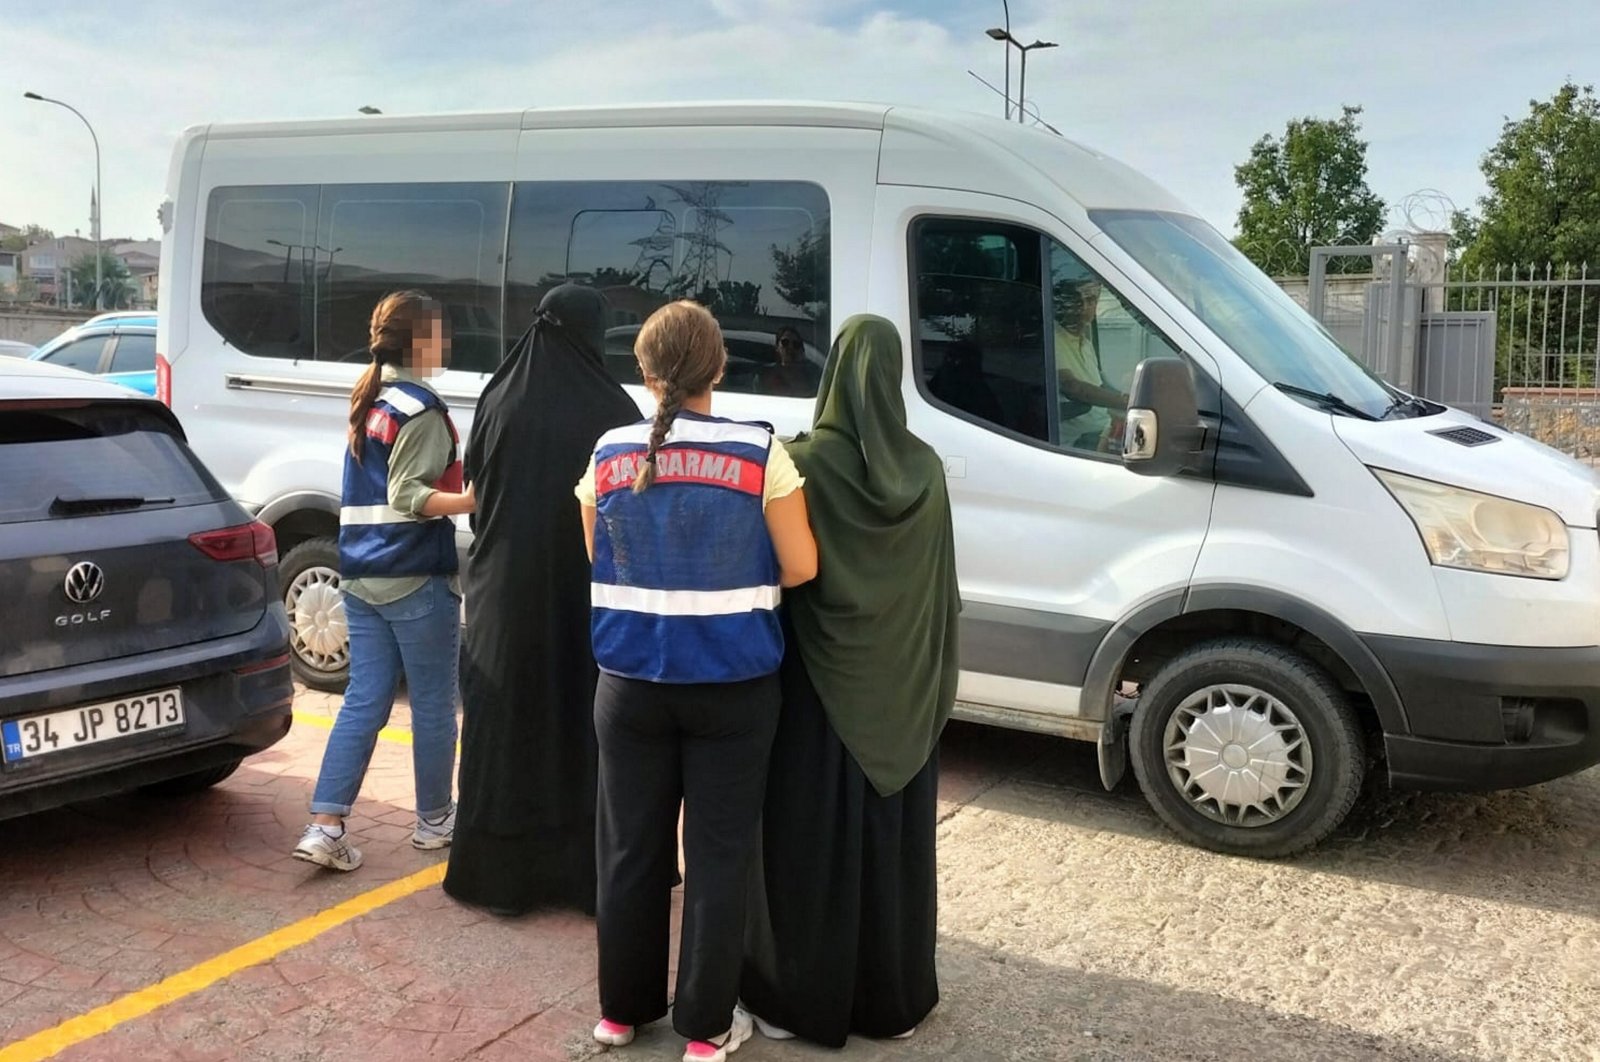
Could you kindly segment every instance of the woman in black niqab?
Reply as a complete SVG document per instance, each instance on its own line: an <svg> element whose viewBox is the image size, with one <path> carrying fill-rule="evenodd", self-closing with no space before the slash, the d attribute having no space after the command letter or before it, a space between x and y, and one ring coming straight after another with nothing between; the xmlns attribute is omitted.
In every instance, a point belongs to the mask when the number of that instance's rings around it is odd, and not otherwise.
<svg viewBox="0 0 1600 1062"><path fill-rule="evenodd" d="M607 373L603 361L605 299L593 288L564 283L543 298L533 324L489 382L479 402L465 457L466 475L476 491L475 535L464 580L466 619L462 680L464 715L457 823L444 888L452 897L508 915L552 905L594 912L596 744L592 714L597 673L590 642L590 577L579 508L571 494L601 433L640 420L639 407Z"/></svg>

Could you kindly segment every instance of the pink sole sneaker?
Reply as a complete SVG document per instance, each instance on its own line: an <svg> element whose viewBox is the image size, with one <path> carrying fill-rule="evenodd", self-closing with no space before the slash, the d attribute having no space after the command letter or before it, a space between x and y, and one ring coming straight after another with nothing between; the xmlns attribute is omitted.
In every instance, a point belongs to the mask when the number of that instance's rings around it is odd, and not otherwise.
<svg viewBox="0 0 1600 1062"><path fill-rule="evenodd" d="M593 1037L596 1042L604 1045L618 1047L627 1046L635 1039L635 1027L613 1022L607 1019L602 1019L596 1026L593 1032Z"/></svg>

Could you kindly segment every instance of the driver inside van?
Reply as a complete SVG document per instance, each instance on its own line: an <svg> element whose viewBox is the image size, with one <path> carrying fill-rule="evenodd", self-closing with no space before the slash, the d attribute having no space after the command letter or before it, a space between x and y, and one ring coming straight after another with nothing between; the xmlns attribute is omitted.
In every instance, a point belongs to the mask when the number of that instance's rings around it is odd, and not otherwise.
<svg viewBox="0 0 1600 1062"><path fill-rule="evenodd" d="M1100 280L1091 277L1057 283L1055 294L1054 347L1060 408L1060 444L1076 449L1109 452L1114 442L1114 411L1121 412L1127 408L1127 396L1105 385L1095 338L1095 322L1101 290Z"/></svg>

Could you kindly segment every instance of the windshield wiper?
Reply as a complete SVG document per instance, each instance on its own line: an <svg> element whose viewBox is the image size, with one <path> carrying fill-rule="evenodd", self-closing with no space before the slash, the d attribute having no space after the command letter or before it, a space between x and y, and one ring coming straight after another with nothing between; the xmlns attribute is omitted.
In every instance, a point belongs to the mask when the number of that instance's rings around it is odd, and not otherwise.
<svg viewBox="0 0 1600 1062"><path fill-rule="evenodd" d="M175 497L149 497L134 495L116 496L81 496L67 497L59 496L54 499L49 511L52 516L80 515L137 509L149 506L174 504Z"/></svg>
<svg viewBox="0 0 1600 1062"><path fill-rule="evenodd" d="M1431 415L1433 411L1431 406L1424 400L1418 397L1399 392L1395 396L1380 419L1387 419L1400 411L1410 409L1412 417L1419 417Z"/></svg>
<svg viewBox="0 0 1600 1062"><path fill-rule="evenodd" d="M1336 394L1329 392L1321 392L1280 381L1273 384L1275 388L1285 393L1312 401L1325 410L1338 412L1361 420L1374 421L1382 419L1356 406Z"/></svg>

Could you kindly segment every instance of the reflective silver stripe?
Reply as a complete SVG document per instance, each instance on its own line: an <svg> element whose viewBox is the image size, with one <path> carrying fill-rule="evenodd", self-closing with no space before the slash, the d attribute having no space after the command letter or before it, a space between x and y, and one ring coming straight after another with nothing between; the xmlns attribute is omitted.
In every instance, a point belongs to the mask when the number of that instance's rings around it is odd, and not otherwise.
<svg viewBox="0 0 1600 1062"><path fill-rule="evenodd" d="M782 593L778 586L758 586L715 591L665 590L601 583L591 583L591 603L593 607L670 616L703 616L734 615L777 608Z"/></svg>
<svg viewBox="0 0 1600 1062"><path fill-rule="evenodd" d="M680 419L675 421L665 440L666 445L678 443L737 443L766 449L769 445L773 436L761 427L736 423L708 422ZM597 444L597 449L609 445L648 445L652 424L643 423L614 429L604 434Z"/></svg>
<svg viewBox="0 0 1600 1062"><path fill-rule="evenodd" d="M408 516L386 504L342 507L340 511L340 524L350 526L364 526L419 522L416 518Z"/></svg>
<svg viewBox="0 0 1600 1062"><path fill-rule="evenodd" d="M413 417L424 411L428 407L400 388L391 386L381 389L378 399L392 406L400 412L409 417Z"/></svg>

